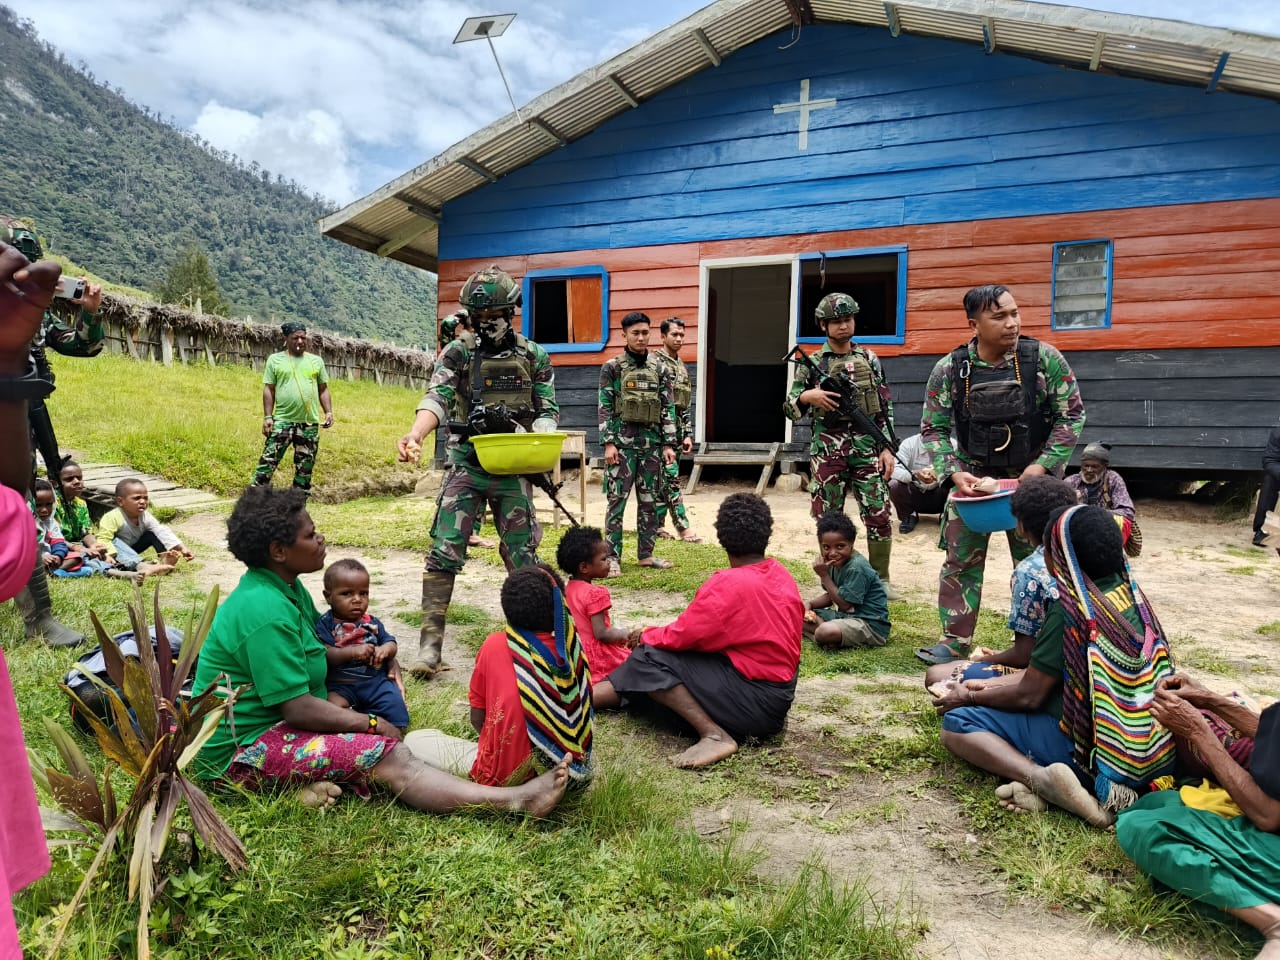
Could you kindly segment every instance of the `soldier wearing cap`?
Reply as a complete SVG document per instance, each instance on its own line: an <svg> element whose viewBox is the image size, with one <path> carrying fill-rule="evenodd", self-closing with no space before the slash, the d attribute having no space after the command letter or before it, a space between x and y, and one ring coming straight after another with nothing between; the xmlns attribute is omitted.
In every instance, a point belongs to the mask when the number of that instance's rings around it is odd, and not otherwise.
<svg viewBox="0 0 1280 960"><path fill-rule="evenodd" d="M446 615L458 574L465 563L469 539L484 505L488 502L503 546L515 569L534 564L541 537L528 481L519 476L492 476L478 463L467 424L485 420L484 433L518 428L540 432L554 432L559 419L551 360L544 349L515 331L512 319L523 298L519 286L513 278L495 265L472 274L463 285L459 298L475 329L475 339L460 337L449 342L439 356L426 394L420 402L411 430L397 442L401 461L417 460L425 436L442 424L451 429L447 447L448 464L431 529L432 544L425 561L422 600L423 620L417 654L408 663L409 672L425 678L442 669L441 653Z"/></svg>
<svg viewBox="0 0 1280 960"><path fill-rule="evenodd" d="M55 378L46 355L46 348L69 357L94 357L103 349L104 330L97 316L101 301L101 287L81 279L84 285L82 295L67 301L79 308L74 325L48 311L44 313L39 335L30 344L30 360L39 379L52 384ZM84 641L83 634L65 627L53 616L46 572L42 557L38 557L28 587L14 599L23 616L25 634L28 638L41 637L49 646L71 646ZM59 490L61 455L48 410L43 399L28 400L27 411L32 434L31 477L35 476L35 450L39 449L50 482ZM23 221L8 217L0 217L0 241L18 250L33 263L43 258L42 247L33 229Z"/></svg>
<svg viewBox="0 0 1280 960"><path fill-rule="evenodd" d="M294 458L293 486L309 493L319 442L319 429L331 427L334 421L326 367L322 357L306 352L307 334L305 323L290 321L281 325L285 349L269 356L264 369L262 398L264 415L262 430L265 440L264 448L253 478L254 485L268 485L288 448L292 445Z"/></svg>
<svg viewBox="0 0 1280 960"><path fill-rule="evenodd" d="M816 518L826 511L843 512L847 495L851 490L857 500L866 532L868 560L883 581L890 600L899 598L888 584L892 539L887 482L893 471L894 455L874 438L862 432L839 410L840 394L820 388L820 377L803 365L797 370L783 411L790 420L798 420L812 412L811 475L812 514ZM830 293L820 301L814 316L828 340L812 356L824 377L830 376L843 383L863 412L869 416L886 436L892 438L893 416L891 394L877 355L853 341L858 303L846 293Z"/></svg>

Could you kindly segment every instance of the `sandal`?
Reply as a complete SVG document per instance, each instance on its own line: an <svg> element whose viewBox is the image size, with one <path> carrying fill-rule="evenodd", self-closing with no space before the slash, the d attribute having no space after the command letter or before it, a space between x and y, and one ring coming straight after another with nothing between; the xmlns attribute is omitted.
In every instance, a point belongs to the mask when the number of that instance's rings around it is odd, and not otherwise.
<svg viewBox="0 0 1280 960"><path fill-rule="evenodd" d="M639 561L638 565L643 568L666 570L674 567L674 563L668 560L652 557L645 560Z"/></svg>
<svg viewBox="0 0 1280 960"><path fill-rule="evenodd" d="M656 537L660 539L672 540L676 537L670 532L664 528L660 528L656 533Z"/></svg>
<svg viewBox="0 0 1280 960"><path fill-rule="evenodd" d="M680 534L680 535L677 539L687 543L702 543L704 539L694 533L690 530L687 530Z"/></svg>
<svg viewBox="0 0 1280 960"><path fill-rule="evenodd" d="M965 659L968 655L968 651L954 647L944 642L940 642L931 647L917 649L915 656L926 663L932 665L949 663L958 660Z"/></svg>

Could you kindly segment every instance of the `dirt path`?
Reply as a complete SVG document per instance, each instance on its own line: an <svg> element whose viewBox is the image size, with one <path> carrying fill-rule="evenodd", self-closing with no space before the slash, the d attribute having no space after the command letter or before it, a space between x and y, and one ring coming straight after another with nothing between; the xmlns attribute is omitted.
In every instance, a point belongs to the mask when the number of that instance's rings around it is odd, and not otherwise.
<svg viewBox="0 0 1280 960"><path fill-rule="evenodd" d="M736 791L728 802L698 811L694 826L713 839L733 820L747 824L745 841L763 850L762 872L787 880L806 862L820 862L834 877L854 881L867 879L880 904L901 904L928 923L923 953L948 960L1033 956L1047 960L1091 960L1125 955L1147 960L1191 957L1170 949L1156 950L1090 925L1081 914L1013 898L995 873L965 853L980 841L967 833L952 799L927 786L922 775L856 778L832 796L787 782L786 765L804 765L811 780L827 774L820 741L830 729L879 730L875 715L887 685L917 690L918 677L878 677L872 685L851 677L803 679L783 743L773 749L780 768L768 803ZM1133 569L1174 641L1174 653L1210 686L1266 698L1280 694L1274 654L1278 635L1260 633L1257 628L1280 621L1280 562L1273 553L1249 547L1247 522L1218 523L1211 507L1169 502L1138 503L1146 550ZM397 617L418 609L422 555L398 550L361 551L334 547L328 557L357 556L374 571L374 610L397 636L413 639L417 629ZM894 584L914 602L933 603L941 555L936 520L926 517L911 535L896 537L892 569ZM233 588L243 568L225 552L225 525L221 517L195 514L176 525L183 538L210 548L201 552L200 585ZM813 550L813 528L806 495L769 492L775 519L773 547L781 556L804 560ZM454 601L478 607L498 621L501 569L473 561L459 579ZM680 608L679 598L664 592L627 590L614 596L619 617L667 618ZM983 602L991 609L1008 610L1011 563L1003 544L993 541ZM742 487L706 484L688 503L695 530L712 540L714 513L723 496ZM444 659L454 666L449 678L465 684L473 654L455 640L460 628L448 628ZM588 521L599 524L603 508L596 495L588 505ZM679 545L662 544L658 553L678 560ZM307 579L319 606L319 575ZM849 706L832 713L833 698Z"/></svg>

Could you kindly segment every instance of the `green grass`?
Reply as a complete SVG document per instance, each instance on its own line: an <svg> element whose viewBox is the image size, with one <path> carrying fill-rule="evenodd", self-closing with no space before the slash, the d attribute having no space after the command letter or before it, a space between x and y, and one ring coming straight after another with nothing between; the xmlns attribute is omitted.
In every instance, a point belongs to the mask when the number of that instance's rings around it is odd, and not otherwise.
<svg viewBox="0 0 1280 960"><path fill-rule="evenodd" d="M1280 636L1280 621L1274 621L1256 628L1258 633L1271 636Z"/></svg>
<svg viewBox="0 0 1280 960"><path fill-rule="evenodd" d="M250 480L262 448L261 374L247 367L141 363L120 355L105 354L91 359L55 358L58 388L49 405L61 444L96 461L127 464L142 472L161 476L185 486L234 497ZM316 499L339 498L390 489L410 489L416 476L408 466L395 463L395 442L410 425L420 393L404 387L380 386L370 381L333 380L331 384L336 422L333 428L321 432L320 450L314 475ZM291 459L277 471L277 483L287 483L293 475Z"/></svg>

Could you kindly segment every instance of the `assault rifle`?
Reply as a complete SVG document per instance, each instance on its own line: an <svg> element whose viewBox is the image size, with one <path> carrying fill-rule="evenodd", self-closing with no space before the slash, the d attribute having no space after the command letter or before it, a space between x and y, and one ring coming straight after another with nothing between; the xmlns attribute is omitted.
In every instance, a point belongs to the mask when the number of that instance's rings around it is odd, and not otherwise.
<svg viewBox="0 0 1280 960"><path fill-rule="evenodd" d="M514 433L520 430L517 419L504 404L473 406L467 421L451 421L447 424L450 432L466 439L480 434ZM564 514L573 527L581 526L573 515L557 496L564 483L556 484L549 472L521 474L530 484L546 493L552 501ZM521 408L517 413L528 408Z"/></svg>
<svg viewBox="0 0 1280 960"><path fill-rule="evenodd" d="M870 436L884 448L889 450L903 467L914 476L912 468L899 454L899 444L894 436L890 425L888 435L880 429L873 419L862 410L846 384L836 378L824 373L814 360L797 343L783 358L784 362L792 362L807 369L818 378L818 388L839 395L837 414L853 424L861 432Z"/></svg>

